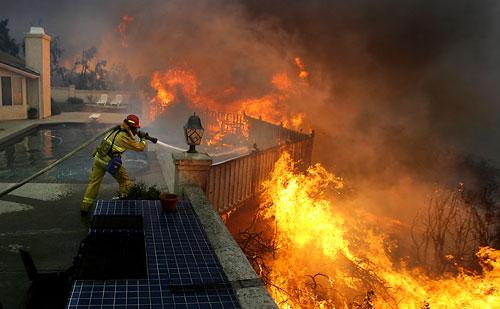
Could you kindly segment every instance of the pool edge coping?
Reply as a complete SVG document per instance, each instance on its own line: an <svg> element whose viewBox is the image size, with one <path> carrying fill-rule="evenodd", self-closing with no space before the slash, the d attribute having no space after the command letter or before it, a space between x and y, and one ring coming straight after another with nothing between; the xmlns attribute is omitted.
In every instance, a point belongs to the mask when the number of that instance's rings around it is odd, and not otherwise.
<svg viewBox="0 0 500 309"><path fill-rule="evenodd" d="M34 129L40 125L40 123L32 123L24 127L18 129L5 135L5 136L0 137L0 144L2 144L23 134L33 129Z"/></svg>
<svg viewBox="0 0 500 309"><path fill-rule="evenodd" d="M23 123L18 124L19 128L17 129L13 129L12 132L6 133L4 135L0 133L0 144L2 144L9 140L17 137L41 125L47 125L70 124L86 124L93 123L93 120L85 118L83 119L53 119L50 117L43 119L35 119L13 120L4 120L0 122L19 121L23 121L30 122L25 124ZM106 125L111 124L116 124L116 121L100 121L97 123Z"/></svg>

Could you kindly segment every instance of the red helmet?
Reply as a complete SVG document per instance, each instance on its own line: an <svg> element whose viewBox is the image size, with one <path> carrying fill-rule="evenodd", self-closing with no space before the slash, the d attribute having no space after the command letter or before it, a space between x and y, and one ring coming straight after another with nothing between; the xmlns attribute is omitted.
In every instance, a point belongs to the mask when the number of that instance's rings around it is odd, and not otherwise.
<svg viewBox="0 0 500 309"><path fill-rule="evenodd" d="M135 128L140 128L139 117L133 114L130 115L129 114L125 120L126 123Z"/></svg>

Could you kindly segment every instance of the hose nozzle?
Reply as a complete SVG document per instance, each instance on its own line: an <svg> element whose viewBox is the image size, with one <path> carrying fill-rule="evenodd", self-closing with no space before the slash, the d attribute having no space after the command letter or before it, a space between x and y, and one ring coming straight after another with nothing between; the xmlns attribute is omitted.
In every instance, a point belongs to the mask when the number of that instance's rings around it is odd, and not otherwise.
<svg viewBox="0 0 500 309"><path fill-rule="evenodd" d="M154 137L152 137L148 135L146 137L147 141L148 140L155 144L157 143L158 139Z"/></svg>
<svg viewBox="0 0 500 309"><path fill-rule="evenodd" d="M147 132L139 131L138 130L137 134L141 139L145 139L150 141L151 142L155 144L157 143L158 139L154 137L151 137Z"/></svg>

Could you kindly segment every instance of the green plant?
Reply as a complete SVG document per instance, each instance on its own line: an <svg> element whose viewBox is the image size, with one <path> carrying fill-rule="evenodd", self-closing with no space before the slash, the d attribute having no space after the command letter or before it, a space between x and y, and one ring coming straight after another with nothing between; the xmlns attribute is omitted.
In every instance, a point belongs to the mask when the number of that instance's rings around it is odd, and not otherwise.
<svg viewBox="0 0 500 309"><path fill-rule="evenodd" d="M95 102L95 97L92 95L88 95L87 98L89 103L94 104Z"/></svg>
<svg viewBox="0 0 500 309"><path fill-rule="evenodd" d="M38 110L39 109L32 107L28 109L27 113L28 119L37 119L38 117Z"/></svg>
<svg viewBox="0 0 500 309"><path fill-rule="evenodd" d="M75 97L70 97L67 99L67 103L70 104L72 104L83 105L84 103L83 99Z"/></svg>
<svg viewBox="0 0 500 309"><path fill-rule="evenodd" d="M144 183L140 182L142 183L136 183L132 184L128 193L120 199L129 200L158 200L159 198L160 192L155 185L147 187Z"/></svg>

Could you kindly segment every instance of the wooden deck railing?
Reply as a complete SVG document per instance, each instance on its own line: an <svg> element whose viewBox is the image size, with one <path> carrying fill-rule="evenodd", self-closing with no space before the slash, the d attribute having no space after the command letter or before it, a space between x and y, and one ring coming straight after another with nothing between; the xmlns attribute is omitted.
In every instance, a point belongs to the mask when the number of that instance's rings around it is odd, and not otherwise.
<svg viewBox="0 0 500 309"><path fill-rule="evenodd" d="M282 125L273 124L258 118L254 118L244 114L223 112L201 111L199 113L206 127L212 128L212 131L219 131L225 134L231 133L240 135L244 135L250 145L255 145L258 149L249 154L211 165L205 189L208 198L219 212L224 212L239 206L244 202L260 193L262 189L262 183L269 175L275 163L283 152L288 152L295 161L299 162L299 167L306 167L310 165L314 135L296 131L286 128Z"/></svg>
<svg viewBox="0 0 500 309"><path fill-rule="evenodd" d="M216 112L207 110L199 112L200 116L205 127L211 128L210 133L219 132L226 134L237 134L244 135L250 143L258 145L260 149L265 149L270 148L279 144L296 142L308 136L307 134L286 128L282 125L278 125L270 123L260 118L256 118L240 113Z"/></svg>
<svg viewBox="0 0 500 309"><path fill-rule="evenodd" d="M259 151L254 151L250 154L215 164L210 169L205 191L214 208L221 212L227 211L239 206L244 202L262 192L262 183L269 175L272 170L275 163L283 152L288 152L294 160L299 162L304 167L309 166L311 161L313 138L313 134L309 135L297 133L289 143Z"/></svg>

